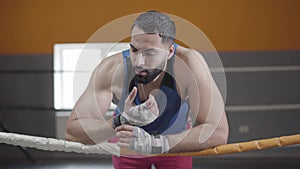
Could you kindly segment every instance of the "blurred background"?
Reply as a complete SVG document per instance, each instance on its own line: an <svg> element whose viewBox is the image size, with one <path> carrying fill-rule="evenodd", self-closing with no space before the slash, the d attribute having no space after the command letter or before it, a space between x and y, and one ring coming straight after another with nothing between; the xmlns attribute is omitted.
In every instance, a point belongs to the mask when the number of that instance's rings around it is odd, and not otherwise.
<svg viewBox="0 0 300 169"><path fill-rule="evenodd" d="M229 122L230 132L229 142L239 142L300 133L300 32L300 1L294 0L228 0L224 1L218 0L207 1L203 0L195 1L190 0L180 1L165 0L161 1L124 1L120 0L112 1L48 0L1 0L0 5L0 116L0 131L19 133L46 137L63 138L65 122L69 114L71 107L55 107L55 73L60 77L64 77L64 69L55 70L55 44L62 44L59 50L81 48L81 44L86 42L99 28L118 18L135 13L155 10L171 14L185 19L200 29L210 40L216 49L224 66L227 84L226 110ZM46 166L61 168L68 166L72 168L112 168L110 157L101 155L84 155L72 153L48 152L0 144L0 168L42 168ZM211 157L194 157L194 168L254 168L287 168L300 167L300 147L296 145L288 147ZM66 86L65 79L61 79L58 83ZM103 39L103 43L110 43L110 39ZM122 41L127 44L129 38Z"/></svg>

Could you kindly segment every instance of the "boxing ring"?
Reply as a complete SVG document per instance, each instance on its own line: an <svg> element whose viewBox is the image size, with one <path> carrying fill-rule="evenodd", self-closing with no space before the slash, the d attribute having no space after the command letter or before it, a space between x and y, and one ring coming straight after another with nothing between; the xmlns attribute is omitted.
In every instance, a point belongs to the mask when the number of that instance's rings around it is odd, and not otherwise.
<svg viewBox="0 0 300 169"><path fill-rule="evenodd" d="M85 145L77 142L67 141L59 139L50 138L33 136L12 133L0 132L0 143L11 145L18 146L33 148L48 151L53 151L72 152L90 154L96 154L115 155L119 156L123 153L117 145L112 143L103 143L92 145ZM234 143L218 146L201 151L191 152L170 153L166 154L159 154L162 156L209 156L225 154L237 153L249 151L254 150L262 150L271 148L276 147L282 147L290 145L300 144L300 134L296 134L287 136L277 137L266 139L256 140L245 142Z"/></svg>

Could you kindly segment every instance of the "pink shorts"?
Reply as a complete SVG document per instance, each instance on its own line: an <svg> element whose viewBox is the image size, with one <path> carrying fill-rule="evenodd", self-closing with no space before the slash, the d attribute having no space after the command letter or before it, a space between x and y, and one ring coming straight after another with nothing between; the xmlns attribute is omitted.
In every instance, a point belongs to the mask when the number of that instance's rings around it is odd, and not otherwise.
<svg viewBox="0 0 300 169"><path fill-rule="evenodd" d="M157 169L192 169L192 157L184 156L164 157L158 157L152 156L154 157L135 158L125 157L119 157L113 156L112 158L113 164L115 169L151 169L151 165L153 164L156 168Z"/></svg>

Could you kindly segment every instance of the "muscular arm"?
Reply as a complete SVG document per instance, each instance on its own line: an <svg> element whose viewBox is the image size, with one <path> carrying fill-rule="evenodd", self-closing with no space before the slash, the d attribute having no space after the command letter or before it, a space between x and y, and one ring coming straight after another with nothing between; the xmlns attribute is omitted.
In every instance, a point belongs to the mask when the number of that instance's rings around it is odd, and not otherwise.
<svg viewBox="0 0 300 169"><path fill-rule="evenodd" d="M112 80L111 76L112 68L111 64L107 61L103 60L93 73L90 79L88 86L85 91L79 99L75 105L69 118L67 122L66 131L65 135L67 140L79 142L86 144L93 144L102 142L116 135L111 126L111 119L107 120L104 118L104 114L106 113L110 106L112 98L112 88L111 86Z"/></svg>
<svg viewBox="0 0 300 169"><path fill-rule="evenodd" d="M200 54L190 50L187 54L189 59L184 61L189 69L187 73L191 74L191 77L189 81L187 91L192 114L193 114L199 124L191 129L179 134L172 135L168 135L168 137L171 149L170 152L197 151L213 147L219 145L227 143L228 133L228 124L226 116L224 109L224 103L221 95L211 75L208 67L204 59Z"/></svg>

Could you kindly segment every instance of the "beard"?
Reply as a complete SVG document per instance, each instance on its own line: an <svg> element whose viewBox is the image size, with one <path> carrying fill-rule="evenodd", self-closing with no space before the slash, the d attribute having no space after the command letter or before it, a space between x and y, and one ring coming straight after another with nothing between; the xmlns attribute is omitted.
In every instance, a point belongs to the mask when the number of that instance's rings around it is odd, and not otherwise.
<svg viewBox="0 0 300 169"><path fill-rule="evenodd" d="M165 61L161 63L158 67L159 68L153 68L149 69L151 68L140 67L138 66L133 68L135 69L142 70L140 71L144 73L147 74L143 76L141 75L136 74L134 77L134 80L138 83L147 84L153 81L157 76L163 72L163 69L165 65Z"/></svg>
<svg viewBox="0 0 300 169"><path fill-rule="evenodd" d="M134 76L134 80L138 83L147 84L154 80L162 71L161 69L156 69L157 68L153 69L150 70L148 69L146 70L144 70L142 71L148 74L144 76L138 75L136 75Z"/></svg>

